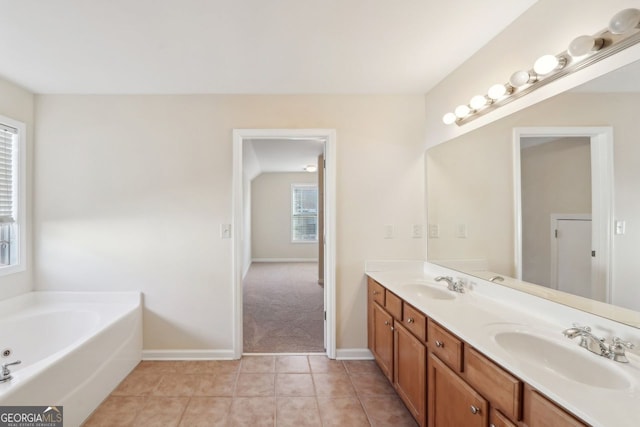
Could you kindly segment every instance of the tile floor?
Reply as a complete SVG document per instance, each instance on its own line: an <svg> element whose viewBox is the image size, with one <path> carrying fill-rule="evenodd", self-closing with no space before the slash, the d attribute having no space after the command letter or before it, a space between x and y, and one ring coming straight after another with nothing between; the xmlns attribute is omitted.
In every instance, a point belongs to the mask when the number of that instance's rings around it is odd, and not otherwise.
<svg viewBox="0 0 640 427"><path fill-rule="evenodd" d="M175 426L195 427L202 426L342 426L348 427L367 426L416 426L415 422L387 380L373 361L335 361L323 356L278 356L246 356L237 361L142 361L134 370L110 395L85 423L85 427L107 426L111 427L122 426L164 427Z"/></svg>

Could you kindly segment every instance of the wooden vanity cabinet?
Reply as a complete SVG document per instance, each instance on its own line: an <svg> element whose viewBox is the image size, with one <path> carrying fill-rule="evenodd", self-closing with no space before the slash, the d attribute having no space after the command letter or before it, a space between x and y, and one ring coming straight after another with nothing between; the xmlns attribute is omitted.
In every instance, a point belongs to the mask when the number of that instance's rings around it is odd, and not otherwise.
<svg viewBox="0 0 640 427"><path fill-rule="evenodd" d="M420 426L439 427L573 427L586 425L456 336L445 328L370 278L368 282L368 335L369 347L381 369Z"/></svg>
<svg viewBox="0 0 640 427"><path fill-rule="evenodd" d="M526 384L524 390L524 416L523 425L529 427L585 427L588 425L583 423L536 391Z"/></svg>
<svg viewBox="0 0 640 427"><path fill-rule="evenodd" d="M396 322L394 341L394 377L393 384L398 394L405 404L415 419L421 427L426 426L426 383L427 353L426 346L417 338L400 322Z"/></svg>
<svg viewBox="0 0 640 427"><path fill-rule="evenodd" d="M487 427L489 422L488 402L459 376L433 353L429 354L428 378L428 427L455 427L459 426L472 427Z"/></svg>
<svg viewBox="0 0 640 427"><path fill-rule="evenodd" d="M370 348L380 368L385 376L391 381L393 381L393 362L394 340L394 334L393 317L388 313L377 303L373 301L371 310L372 316L372 328L373 334Z"/></svg>

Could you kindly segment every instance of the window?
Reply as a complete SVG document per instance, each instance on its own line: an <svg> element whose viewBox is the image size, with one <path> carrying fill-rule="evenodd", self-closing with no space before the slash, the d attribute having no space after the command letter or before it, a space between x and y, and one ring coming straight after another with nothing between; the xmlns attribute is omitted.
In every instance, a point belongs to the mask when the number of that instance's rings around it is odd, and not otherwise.
<svg viewBox="0 0 640 427"><path fill-rule="evenodd" d="M292 238L292 242L296 243L305 242L317 242L317 237L318 191L316 185L292 184L292 215L291 220Z"/></svg>
<svg viewBox="0 0 640 427"><path fill-rule="evenodd" d="M0 116L0 275L9 273L23 269L22 262L24 258L21 253L24 248L23 223L24 211L22 194L24 170L22 158L22 151L25 129L23 124L7 118Z"/></svg>

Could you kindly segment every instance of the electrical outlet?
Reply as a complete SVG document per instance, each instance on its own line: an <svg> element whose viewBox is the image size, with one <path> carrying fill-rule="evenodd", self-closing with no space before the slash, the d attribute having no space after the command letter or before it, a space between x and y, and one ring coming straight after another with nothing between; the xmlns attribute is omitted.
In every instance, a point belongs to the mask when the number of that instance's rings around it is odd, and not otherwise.
<svg viewBox="0 0 640 427"><path fill-rule="evenodd" d="M411 237L415 239L418 239L423 238L424 232L424 228L422 224L413 224L412 227Z"/></svg>
<svg viewBox="0 0 640 427"><path fill-rule="evenodd" d="M220 227L220 237L223 239L230 239L231 237L231 224L221 224Z"/></svg>
<svg viewBox="0 0 640 427"><path fill-rule="evenodd" d="M465 224L458 224L456 230L456 237L461 238L467 238L467 225Z"/></svg>
<svg viewBox="0 0 640 427"><path fill-rule="evenodd" d="M439 238L439 225L437 224L429 224L428 226L429 234L429 238Z"/></svg>
<svg viewBox="0 0 640 427"><path fill-rule="evenodd" d="M395 236L395 229L393 225L385 225L384 228L384 238L387 239L393 239Z"/></svg>

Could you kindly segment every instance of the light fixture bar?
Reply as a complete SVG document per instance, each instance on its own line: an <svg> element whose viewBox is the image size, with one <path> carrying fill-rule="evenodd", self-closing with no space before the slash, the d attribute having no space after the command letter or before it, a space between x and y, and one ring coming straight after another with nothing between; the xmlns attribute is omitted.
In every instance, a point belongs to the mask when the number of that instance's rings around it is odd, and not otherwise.
<svg viewBox="0 0 640 427"><path fill-rule="evenodd" d="M596 40L601 40L601 47L588 53L584 56L575 58L566 50L554 56L562 61L566 61L563 66L545 75L540 75L534 80L519 87L513 87L510 83L505 83L505 88L510 88L511 92L476 110L472 110L462 117L458 117L453 122L460 126L470 122L520 98L550 83L605 59L619 52L640 42L640 29L636 27L623 34L614 34L607 28L592 36ZM533 76L537 75L532 69L523 71Z"/></svg>

